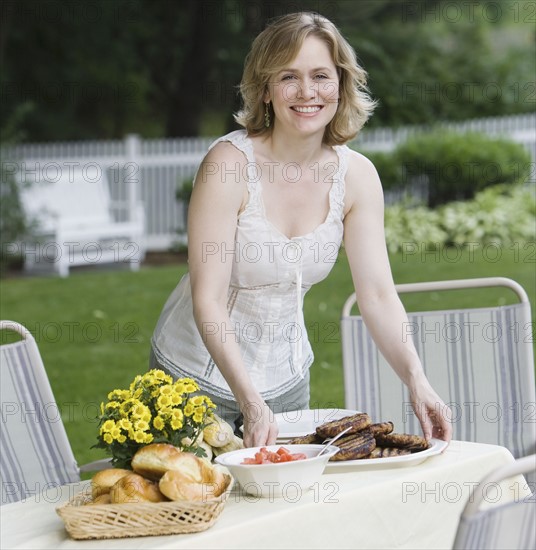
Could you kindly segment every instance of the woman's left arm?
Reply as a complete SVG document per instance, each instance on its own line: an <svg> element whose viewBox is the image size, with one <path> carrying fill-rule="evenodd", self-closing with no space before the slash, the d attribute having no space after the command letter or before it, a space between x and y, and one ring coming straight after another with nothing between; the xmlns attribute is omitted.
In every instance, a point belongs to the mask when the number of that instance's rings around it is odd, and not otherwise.
<svg viewBox="0 0 536 550"><path fill-rule="evenodd" d="M411 338L404 338L409 321L395 288L386 247L384 228L384 203L381 183L376 170L371 162L359 153L351 152L346 180L344 231L344 243L351 271L359 309L367 327L382 354L409 390L413 408L421 424L424 436L428 439L435 436L450 442L452 433L450 410L432 388L425 375L419 358Z"/></svg>

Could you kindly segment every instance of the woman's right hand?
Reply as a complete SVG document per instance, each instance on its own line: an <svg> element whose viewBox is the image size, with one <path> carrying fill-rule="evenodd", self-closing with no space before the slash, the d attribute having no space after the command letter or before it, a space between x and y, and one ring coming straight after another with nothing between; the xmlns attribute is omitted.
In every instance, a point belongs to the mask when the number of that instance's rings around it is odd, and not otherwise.
<svg viewBox="0 0 536 550"><path fill-rule="evenodd" d="M278 432L278 427L273 413L264 400L249 401L240 406L244 420L244 447L254 447L272 445L276 443Z"/></svg>

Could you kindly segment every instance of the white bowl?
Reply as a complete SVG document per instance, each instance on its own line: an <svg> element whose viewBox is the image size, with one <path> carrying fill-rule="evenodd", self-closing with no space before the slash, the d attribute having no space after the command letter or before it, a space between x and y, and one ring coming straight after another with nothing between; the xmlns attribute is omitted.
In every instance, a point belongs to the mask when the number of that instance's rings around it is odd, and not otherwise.
<svg viewBox="0 0 536 550"><path fill-rule="evenodd" d="M262 447L254 447L237 450L222 454L216 457L215 461L229 469L233 476L247 494L259 497L287 497L295 500L304 490L308 490L318 482L330 458L338 452L339 448L331 445L320 457L315 456L325 446L320 444L278 444L265 447L268 451L276 452L282 446L291 453L304 453L308 458L289 462L264 464L242 464L245 458L253 458Z"/></svg>

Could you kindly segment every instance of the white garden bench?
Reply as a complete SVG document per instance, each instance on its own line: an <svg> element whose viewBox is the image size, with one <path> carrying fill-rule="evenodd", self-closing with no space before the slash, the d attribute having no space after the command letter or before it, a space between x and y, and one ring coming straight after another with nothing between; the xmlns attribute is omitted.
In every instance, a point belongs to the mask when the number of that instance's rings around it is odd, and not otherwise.
<svg viewBox="0 0 536 550"><path fill-rule="evenodd" d="M128 263L131 270L137 270L145 256L145 217L142 202L126 203L112 202L105 171L87 171L70 167L51 179L42 178L25 185L21 192L21 202L27 218L33 226L32 237L22 244L25 270L32 271L52 268L62 277L68 276L71 267L104 264ZM128 221L117 221L121 209L128 214Z"/></svg>

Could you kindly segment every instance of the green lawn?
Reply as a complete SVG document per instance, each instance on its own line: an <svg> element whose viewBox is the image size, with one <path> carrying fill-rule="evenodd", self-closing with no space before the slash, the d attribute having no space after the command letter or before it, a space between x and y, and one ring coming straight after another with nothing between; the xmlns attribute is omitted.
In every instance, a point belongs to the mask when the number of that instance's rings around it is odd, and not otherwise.
<svg viewBox="0 0 536 550"><path fill-rule="evenodd" d="M95 417L100 403L112 388L128 386L133 376L147 369L151 335L163 304L181 276L186 270L186 265L146 267L136 273L125 271L75 272L67 280L51 277L5 279L1 281L1 318L20 322L29 328L36 338L77 459L81 463L101 457L103 452L89 449L95 440L96 424ZM312 376L312 407L343 406L343 390L340 339L338 322L343 302L353 290L345 257L342 253L330 276L310 291L305 300L305 316L315 354ZM395 281L399 283L420 281L488 276L506 276L518 281L527 291L532 304L536 304L536 287L534 247L507 249L476 249L472 253L451 249L436 253L394 254L391 259ZM511 291L487 290L410 296L405 303L408 309L442 308L509 303L514 300ZM9 341L4 336L1 343Z"/></svg>

